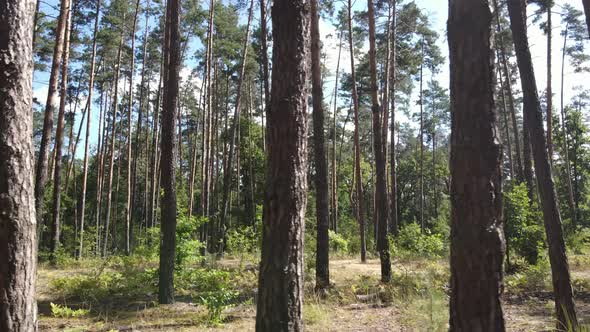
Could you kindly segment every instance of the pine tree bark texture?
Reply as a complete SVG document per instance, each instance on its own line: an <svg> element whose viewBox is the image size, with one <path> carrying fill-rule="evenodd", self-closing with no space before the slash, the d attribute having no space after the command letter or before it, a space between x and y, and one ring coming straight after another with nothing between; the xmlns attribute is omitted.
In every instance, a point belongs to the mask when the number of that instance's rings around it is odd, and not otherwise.
<svg viewBox="0 0 590 332"><path fill-rule="evenodd" d="M304 219L307 201L307 85L309 77L308 59L309 55L310 13L309 0L275 0L272 7L273 37L273 68L270 106L267 110L268 125L267 129L268 143L267 180L263 212L263 237L259 279L256 325L256 331L303 331L302 313L303 295L303 245Z"/></svg>
<svg viewBox="0 0 590 332"><path fill-rule="evenodd" d="M550 167L543 125L542 113L539 100L527 35L526 20L526 2L522 0L508 0L508 7L513 38L521 80L524 106L523 111L531 141L533 157L547 238L552 275L558 329L562 329L570 323L575 331L577 327L577 320L570 275L564 240L560 213Z"/></svg>
<svg viewBox="0 0 590 332"><path fill-rule="evenodd" d="M0 110L0 331L28 332L37 330L37 307L35 295L36 262L37 256L35 200L33 179L34 161L32 138L33 131L32 100L33 53L32 46L33 19L35 8L35 0L9 0L0 2Z"/></svg>
<svg viewBox="0 0 590 332"><path fill-rule="evenodd" d="M501 146L499 141L496 116L494 108L494 60L491 42L492 31L491 26L492 14L487 0L450 0L449 5L448 36L450 55L451 127L451 154L450 159L451 179L451 274L450 331L505 331L505 326L500 298L503 286L503 259L505 251L502 216Z"/></svg>
<svg viewBox="0 0 590 332"><path fill-rule="evenodd" d="M160 163L161 171L160 175L163 192L161 203L161 233L159 275L159 303L164 304L174 303L174 285L173 281L176 246L176 220L177 212L175 170L176 156L176 132L177 110L179 90L179 71L181 59L180 54L180 30L179 26L180 14L180 0L169 0L167 4L167 26L168 47L164 48L169 52L166 56L167 68L164 103L162 113L161 159Z"/></svg>

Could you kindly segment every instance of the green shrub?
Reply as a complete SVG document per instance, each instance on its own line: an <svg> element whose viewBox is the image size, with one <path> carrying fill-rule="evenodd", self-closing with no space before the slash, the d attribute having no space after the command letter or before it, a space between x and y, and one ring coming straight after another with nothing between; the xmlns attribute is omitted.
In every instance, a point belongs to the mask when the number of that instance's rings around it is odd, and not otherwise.
<svg viewBox="0 0 590 332"><path fill-rule="evenodd" d="M547 259L540 259L537 265L528 265L523 271L506 277L506 283L510 289L524 291L531 291L546 290L550 289L550 284L551 280L550 273L550 266Z"/></svg>
<svg viewBox="0 0 590 332"><path fill-rule="evenodd" d="M544 245L544 230L542 225L540 224L541 216L539 209L534 205L530 205L527 190L525 184L518 184L504 192L504 214L505 218L504 229L507 245L508 264L510 261L511 253L515 253L521 256L531 265L536 265Z"/></svg>
<svg viewBox="0 0 590 332"><path fill-rule="evenodd" d="M401 229L397 237L393 240L392 247L392 255L413 255L432 258L441 257L445 256L448 252L442 234L431 234L427 228L423 233L417 223L410 223Z"/></svg>
<svg viewBox="0 0 590 332"><path fill-rule="evenodd" d="M201 217L196 217L180 216L177 221L176 238L177 245L176 248L176 267L180 269L187 264L201 262L203 258L201 254L201 249L203 248L203 244L197 240L198 236L197 232L201 225L203 225L208 219Z"/></svg>
<svg viewBox="0 0 590 332"><path fill-rule="evenodd" d="M330 243L336 252L341 252L348 253L349 241L345 239L343 235L335 232L333 230L329 230L329 239Z"/></svg>
<svg viewBox="0 0 590 332"><path fill-rule="evenodd" d="M200 297L201 303L207 308L208 312L208 323L212 325L219 325L222 321L222 316L223 310L230 307L234 305L239 293L236 291L224 288L222 288L215 291L207 292Z"/></svg>

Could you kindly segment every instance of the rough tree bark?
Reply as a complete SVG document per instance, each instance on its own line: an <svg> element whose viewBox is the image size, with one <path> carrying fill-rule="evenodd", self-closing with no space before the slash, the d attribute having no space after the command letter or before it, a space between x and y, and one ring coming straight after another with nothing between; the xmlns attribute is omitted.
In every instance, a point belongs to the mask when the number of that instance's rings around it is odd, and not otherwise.
<svg viewBox="0 0 590 332"><path fill-rule="evenodd" d="M270 104L267 109L268 129L268 171L263 216L263 237L259 279L256 325L256 331L303 331L302 311L303 301L303 245L304 219L307 200L307 95L310 19L309 1L303 0L275 0L272 9L273 33L273 57L272 94Z"/></svg>
<svg viewBox="0 0 590 332"><path fill-rule="evenodd" d="M503 260L505 249L502 216L502 188L501 169L502 151L498 135L496 114L494 108L494 61L491 39L493 32L491 26L492 16L489 6L489 1L451 0L449 5L448 35L450 56L451 126L451 154L450 159L451 179L451 274L450 331L504 331L505 327L500 297L503 286Z"/></svg>
<svg viewBox="0 0 590 332"><path fill-rule="evenodd" d="M169 304L174 302L174 285L173 281L176 246L176 219L177 211L175 175L176 133L177 109L179 90L180 46L180 0L168 0L167 7L167 31L166 36L168 40L165 50L169 53L165 55L168 61L164 64L167 69L166 78L164 104L162 116L161 161L161 184L163 191L161 206L161 232L159 274L159 304Z"/></svg>
<svg viewBox="0 0 590 332"><path fill-rule="evenodd" d="M32 46L34 0L10 0L0 2L0 28L2 35L0 42L0 233L0 331L28 332L37 330L37 306L35 296L36 264L37 255L35 201L33 175L34 164L32 104L33 53Z"/></svg>
<svg viewBox="0 0 590 332"><path fill-rule="evenodd" d="M377 249L379 253L381 264L381 280L384 282L389 282L391 278L391 266L389 248L389 244L387 238L387 227L389 214L388 210L387 189L386 158L385 145L383 141L382 126L382 117L388 116L385 110L380 107L378 97L376 61L375 30L375 18L373 0L368 0L369 42L370 92L371 90L372 112L373 135L376 175L376 182L375 204L377 212L375 224L377 229Z"/></svg>
<svg viewBox="0 0 590 332"><path fill-rule="evenodd" d="M526 17L526 4L524 0L508 0L508 7L512 32L521 80L524 102L524 115L526 119L531 140L533 155L547 238L552 275L555 303L555 308L557 315L557 328L562 329L568 323L572 325L573 330L577 330L577 320L568 263L561 222L561 218L546 148L546 143L542 121L542 115L527 36Z"/></svg>
<svg viewBox="0 0 590 332"><path fill-rule="evenodd" d="M589 36L590 34L590 0L582 0L585 14L588 30Z"/></svg>
<svg viewBox="0 0 590 332"><path fill-rule="evenodd" d="M315 290L320 294L325 294L325 290L329 287L329 201L326 155L325 148L323 94L320 54L321 50L319 24L319 8L318 0L311 0L311 65L313 110L312 114L313 118L313 132L314 154L315 174L314 181L316 189L316 219L317 223L316 260L316 281Z"/></svg>

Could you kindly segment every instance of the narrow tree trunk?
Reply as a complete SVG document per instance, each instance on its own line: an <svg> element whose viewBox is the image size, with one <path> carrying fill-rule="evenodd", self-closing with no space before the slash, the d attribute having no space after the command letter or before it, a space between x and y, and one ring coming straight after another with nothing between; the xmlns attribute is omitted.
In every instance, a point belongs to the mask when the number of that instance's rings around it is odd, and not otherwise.
<svg viewBox="0 0 590 332"><path fill-rule="evenodd" d="M269 72L268 50L267 35L268 34L267 29L266 0L259 0L260 12L260 27L261 39L260 41L261 45L262 75L264 91L264 105L263 109L266 110L270 103L270 95ZM263 151L267 152L266 151L266 147L267 137L265 127L264 119L264 115L267 111L263 111L261 116L263 143Z"/></svg>
<svg viewBox="0 0 590 332"><path fill-rule="evenodd" d="M37 227L37 239L41 238L41 233L43 225L44 206L44 194L48 176L49 155L50 143L53 129L54 113L57 107L59 71L64 45L64 39L66 27L67 14L70 8L70 0L61 0L60 9L60 13L56 30L55 43L52 63L49 80L46 105L44 115L44 119L38 159L36 164L35 183L35 200Z"/></svg>
<svg viewBox="0 0 590 332"><path fill-rule="evenodd" d="M585 14L586 19L586 23L588 28L589 35L590 33L590 0L582 0Z"/></svg>
<svg viewBox="0 0 590 332"><path fill-rule="evenodd" d="M58 121L56 131L55 143L54 148L56 152L54 172L53 195L52 220L51 227L50 254L50 261L55 264L57 250L60 244L61 194L61 183L62 149L64 136L65 116L65 111L67 95L68 79L68 69L71 28L71 19L72 17L71 8L68 8L67 13L64 41L64 46L62 66L62 76L60 92L61 96L58 114Z"/></svg>
<svg viewBox="0 0 590 332"><path fill-rule="evenodd" d="M512 146L510 134L508 117L507 112L508 114L503 78L502 74L500 70L498 70L499 90L500 90L502 113L504 122L506 141L507 152L509 164L509 170L510 178L512 181L515 177L514 171L514 167L512 155ZM501 67L498 59L497 65L499 69ZM499 51L497 51L498 57L496 57L500 60Z"/></svg>
<svg viewBox="0 0 590 332"><path fill-rule="evenodd" d="M563 138L563 152L565 163L566 182L566 186L568 193L568 207L569 207L573 225L576 226L577 222L576 217L575 219L576 213L574 204L572 184L571 169L569 154L569 142L568 133L566 129L566 120L564 102L564 91L565 69L565 65L568 31L568 24L566 24L565 28L563 48L562 51L561 78L561 82L560 97L561 101L560 105L561 123Z"/></svg>
<svg viewBox="0 0 590 332"><path fill-rule="evenodd" d="M113 105L112 106L111 131L110 144L109 167L107 194L105 222L104 236L102 253L103 257L107 256L108 241L109 233L109 225L111 217L112 193L112 189L114 169L115 144L117 133L116 117L118 109L118 85L121 68L122 46L123 48L124 35L122 30L121 32L120 41L118 51L115 73L114 84L114 89L112 101Z"/></svg>
<svg viewBox="0 0 590 332"><path fill-rule="evenodd" d="M529 200L529 204L532 204L534 199L533 167L532 162L531 146L531 142L529 130L529 125L526 117L523 117L523 135L522 133L523 141L523 170L525 182L527 188L527 192Z"/></svg>
<svg viewBox="0 0 590 332"><path fill-rule="evenodd" d="M352 0L348 0L348 14L347 18L348 24L348 37L350 54L351 70L352 92L352 100L354 111L354 122L355 126L354 133L354 150L355 148L354 175L355 179L354 183L357 202L355 210L356 217L360 230L361 262L366 263L366 247L365 226L363 201L362 178L360 164L361 155L360 150L359 125L359 104L356 83L356 77L354 61L353 31L352 28Z"/></svg>
<svg viewBox="0 0 590 332"><path fill-rule="evenodd" d="M387 117L387 112L379 106L378 95L376 60L375 31L375 18L373 0L368 0L369 42L369 51L370 85L372 105L373 136L376 176L375 184L376 190L375 194L376 218L375 225L377 229L377 249L379 253L381 264L381 278L382 282L389 282L391 279L391 266L389 248L389 244L387 238L387 227L389 214L388 210L387 191L387 184L385 149L385 145L383 141L383 123L380 117Z"/></svg>
<svg viewBox="0 0 590 332"><path fill-rule="evenodd" d="M32 106L33 52L32 48L34 0L10 0L0 2L0 26L2 26L2 40L0 44L0 60L3 66L0 75L0 266L0 331L27 332L37 330L37 306L35 296L36 264L37 256L34 184L32 171L34 166L34 149L32 141L33 129Z"/></svg>
<svg viewBox="0 0 590 332"><path fill-rule="evenodd" d="M500 21L500 8L498 4L498 0L493 0L494 9L495 13L496 31L499 40L500 48L499 52L501 57L502 67L502 71L504 75L507 94L508 92L508 103L510 111L513 130L514 135L513 135L515 146L514 154L516 158L516 176L519 182L524 181L523 164L522 165L520 142L518 127L516 119L516 113L512 88L512 82L508 65L508 61L502 33L502 27Z"/></svg>
<svg viewBox="0 0 590 332"><path fill-rule="evenodd" d="M547 40L547 73L546 102L547 141L549 161L552 166L553 163L553 145L552 122L553 95L552 88L552 17L551 12L552 6L552 2L548 0L547 5L547 24L546 28Z"/></svg>
<svg viewBox="0 0 590 332"><path fill-rule="evenodd" d="M86 131L84 155L82 181L82 186L80 195L79 214L79 221L80 229L78 258L83 257L83 251L85 214L86 196L88 172L88 164L89 160L88 157L91 126L92 112L92 93L94 85L95 62L97 49L97 38L99 18L100 14L101 2L102 1L98 0L96 4L96 15L94 24L93 41L91 60L90 69L89 88L87 101L88 113L86 127ZM99 129L99 137L100 135L100 127Z"/></svg>
<svg viewBox="0 0 590 332"><path fill-rule="evenodd" d="M168 0L167 7L167 29L165 47L165 57L166 79L164 101L165 101L162 113L161 166L161 183L163 190L161 210L161 233L159 275L159 294L158 298L160 304L169 304L174 302L174 285L173 281L176 246L176 220L177 210L175 178L176 149L175 145L176 141L175 135L179 89L180 47L180 0Z"/></svg>
<svg viewBox="0 0 590 332"><path fill-rule="evenodd" d="M396 18L397 12L396 8L397 4L397 0L391 0L391 5L393 12L391 22L391 39L390 70L390 79L391 83L390 87L391 91L390 95L391 111L390 129L391 133L390 146L390 176L391 180L390 191L390 220L389 233L390 233L396 236L399 228L397 214L397 189L396 166L395 126L396 89L396 53L397 41Z"/></svg>
<svg viewBox="0 0 590 332"><path fill-rule="evenodd" d="M524 102L524 113L527 123L532 145L536 172L547 237L552 274L557 320L557 328L561 329L568 323L572 325L572 330L577 330L577 320L568 263L561 222L561 218L558 205L547 152L542 122L542 117L527 35L526 20L526 8L524 0L509 0L508 4L511 26L521 80Z"/></svg>
<svg viewBox="0 0 590 332"><path fill-rule="evenodd" d="M228 159L224 172L222 206L221 220L222 234L223 241L221 243L219 254L223 254L225 240L228 229L227 221L227 217L229 206L228 202L229 198L230 185L232 180L233 162L233 157L235 150L236 132L240 122L240 114L242 90L244 80L250 37L250 28L253 15L254 0L250 0L250 5L248 13L248 19L241 58L242 60L236 93L236 100L232 126L230 134L230 143Z"/></svg>
<svg viewBox="0 0 590 332"><path fill-rule="evenodd" d="M450 0L449 7L448 33L451 75L450 85L451 95L451 155L450 159L451 181L451 259L450 331L505 331L505 326L500 298L503 287L503 261L505 249L502 216L502 174L501 170L502 150L498 137L496 114L494 110L492 30L491 25L492 16L488 1L478 2L467 0Z"/></svg>
<svg viewBox="0 0 590 332"><path fill-rule="evenodd" d="M424 170L423 166L424 156L424 145L423 141L424 131L423 98L423 83L424 51L424 38L422 38L421 47L422 61L420 65L420 74L419 93L420 115L419 138L419 149L420 153L419 166L419 207L420 226L423 233L425 229L424 216Z"/></svg>
<svg viewBox="0 0 590 332"><path fill-rule="evenodd" d="M334 232L338 232L338 188L337 190L338 182L338 169L336 157L337 126L337 116L338 110L337 103L339 75L343 32L339 30L339 40L337 64L336 68L333 101L333 128L332 151L332 173L331 180L332 184L331 189L331 206L332 218L331 227Z"/></svg>
<svg viewBox="0 0 590 332"><path fill-rule="evenodd" d="M294 332L303 331L302 311L303 307L303 242L305 210L307 203L307 96L310 21L308 1L298 0L280 0L274 2L272 9L273 33L273 58L272 95L270 104L267 109L268 129L268 171L263 218L264 225L259 279L256 324L256 331L272 332L289 331Z"/></svg>
<svg viewBox="0 0 590 332"><path fill-rule="evenodd" d="M126 218L125 231L125 254L129 256L131 252L130 243L130 233L132 214L131 216L132 202L131 198L132 190L132 176L131 172L132 168L132 126L133 94L133 82L135 66L135 37L137 22L137 18L140 6L140 0L137 0L131 33L131 59L129 85L129 93L127 119L127 180L126 197L125 214Z"/></svg>
<svg viewBox="0 0 590 332"><path fill-rule="evenodd" d="M313 133L314 153L315 175L314 180L316 192L316 218L317 226L316 230L317 234L316 249L316 278L315 291L325 295L326 290L329 286L329 201L327 171L327 165L325 149L324 124L323 93L320 56L321 50L319 24L319 7L318 0L311 0L311 53L311 67L313 110L312 114L313 120Z"/></svg>

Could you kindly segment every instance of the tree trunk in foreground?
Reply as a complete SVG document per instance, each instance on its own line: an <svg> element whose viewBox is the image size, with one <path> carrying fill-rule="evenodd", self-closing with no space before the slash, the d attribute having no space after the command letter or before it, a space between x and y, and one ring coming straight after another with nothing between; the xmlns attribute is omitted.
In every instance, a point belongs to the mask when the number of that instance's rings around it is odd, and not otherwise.
<svg viewBox="0 0 590 332"><path fill-rule="evenodd" d="M259 279L256 325L256 331L303 331L302 311L303 303L303 245L304 221L307 199L307 93L309 48L310 16L309 2L304 0L275 0L272 9L273 33L273 67L271 101L267 110L268 128L268 163L267 184L263 212L263 237Z"/></svg>
<svg viewBox="0 0 590 332"><path fill-rule="evenodd" d="M451 75L450 79L451 101L451 155L450 159L451 179L451 274L450 331L504 331L505 327L500 297L503 286L503 261L505 249L502 216L502 188L501 169L502 153L499 141L496 115L494 109L494 60L491 39L492 32L491 23L492 17L488 1L450 0L449 7L448 33Z"/></svg>
<svg viewBox="0 0 590 332"><path fill-rule="evenodd" d="M0 41L0 124L0 306L0 331L28 332L37 330L37 306L35 296L36 264L37 254L35 205L33 175L34 163L34 150L32 140L33 128L32 109L32 91L33 57L32 43L34 0L10 0L0 2L0 25L2 29L2 37Z"/></svg>
<svg viewBox="0 0 590 332"><path fill-rule="evenodd" d="M159 275L159 304L165 304L174 303L174 285L173 281L176 244L176 221L177 209L175 175L176 131L177 109L179 90L180 46L180 30L179 26L180 8L180 0L169 0L167 6L167 31L168 45L165 49L169 53L165 55L168 61L164 64L167 68L164 101L162 113L162 124L160 173L163 192L161 203L161 233Z"/></svg>
<svg viewBox="0 0 590 332"><path fill-rule="evenodd" d="M582 0L585 14L588 30L589 36L590 34L590 0Z"/></svg>
<svg viewBox="0 0 590 332"><path fill-rule="evenodd" d="M562 329L571 325L573 331L577 329L577 319L565 246L559 208L551 172L544 133L542 115L528 41L526 23L526 5L524 0L508 0L508 6L511 26L521 80L524 102L523 112L527 122L529 132L542 207L547 238L551 267L557 319L557 328Z"/></svg>

